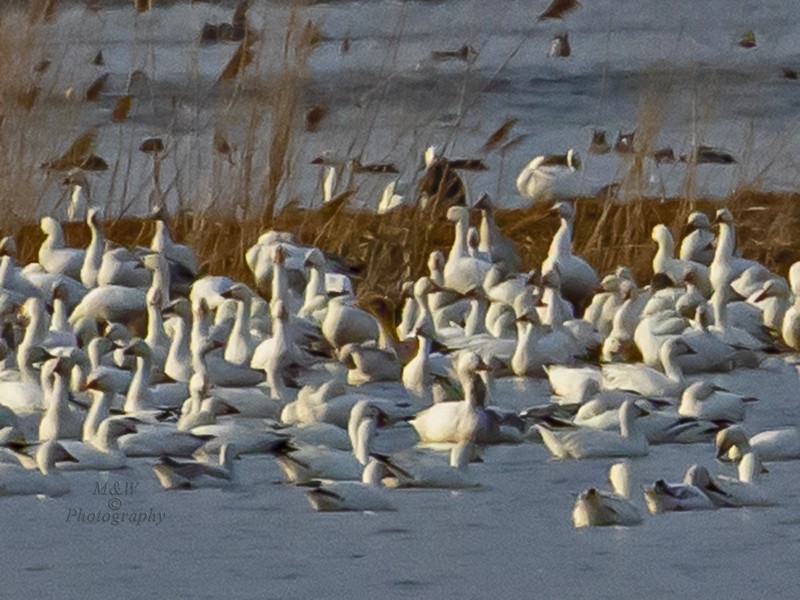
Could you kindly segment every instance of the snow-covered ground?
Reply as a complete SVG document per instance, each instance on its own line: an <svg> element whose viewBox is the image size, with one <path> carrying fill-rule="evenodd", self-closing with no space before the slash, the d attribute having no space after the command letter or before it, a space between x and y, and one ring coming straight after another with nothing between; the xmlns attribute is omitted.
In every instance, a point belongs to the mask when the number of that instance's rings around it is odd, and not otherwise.
<svg viewBox="0 0 800 600"><path fill-rule="evenodd" d="M484 487L475 491L395 490L390 494L396 513L313 513L301 488L275 483L283 479L272 457L247 456L240 463L243 486L238 490L162 491L146 459L136 459L133 468L108 475L71 473L72 492L63 498L39 500L32 497L3 498L0 502L0 525L7 543L4 558L3 597L74 598L300 598L429 598L442 597L673 598L680 596L739 598L793 598L800 581L795 559L800 530L797 462L770 463L762 484L776 502L775 506L647 516L640 527L574 530L569 517L575 494L593 485L605 490L608 460L552 461L543 445L494 446L484 451L484 463L469 466ZM745 427L751 432L798 423L797 372L782 359L771 359L759 370L714 376L724 386L762 399L749 407ZM650 456L632 461L635 491L641 505L640 485L661 478L677 482L691 463L705 464L713 473L734 473L730 465L715 464L713 444L651 447ZM499 380L492 401L512 408L543 402L543 386ZM108 513L110 496L95 493L120 481L118 513L137 513L118 524L81 521L78 511ZM131 495L123 493L126 481L137 484Z"/></svg>

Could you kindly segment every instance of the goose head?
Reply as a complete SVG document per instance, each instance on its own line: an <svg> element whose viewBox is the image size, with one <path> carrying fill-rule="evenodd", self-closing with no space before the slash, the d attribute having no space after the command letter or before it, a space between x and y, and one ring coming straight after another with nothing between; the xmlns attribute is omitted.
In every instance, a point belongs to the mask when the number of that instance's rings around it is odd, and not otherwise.
<svg viewBox="0 0 800 600"><path fill-rule="evenodd" d="M711 223L706 213L699 211L694 211L687 217L687 228L689 231L698 230L709 230L711 227Z"/></svg>
<svg viewBox="0 0 800 600"><path fill-rule="evenodd" d="M122 352L124 356L134 356L138 358L150 358L152 355L152 351L146 341L140 338L135 338L129 343L123 347Z"/></svg>
<svg viewBox="0 0 800 600"><path fill-rule="evenodd" d="M740 455L747 452L750 447L748 437L745 431L739 426L734 425L723 430L717 433L715 440L716 446L716 459L721 460L734 449L736 450L735 454Z"/></svg>
<svg viewBox="0 0 800 600"><path fill-rule="evenodd" d="M320 250L316 248L312 248L305 253L303 264L305 268L314 268L319 269L325 266L325 258L323 254Z"/></svg>
<svg viewBox="0 0 800 600"><path fill-rule="evenodd" d="M469 220L469 208L462 206L451 206L447 212L447 220L451 222L460 223L467 223Z"/></svg>
<svg viewBox="0 0 800 600"><path fill-rule="evenodd" d="M255 294L245 283L234 283L234 284L219 294L226 299L231 299L243 302L253 298Z"/></svg>
<svg viewBox="0 0 800 600"><path fill-rule="evenodd" d="M59 222L53 218L48 216L44 216L40 221L40 228L43 233L48 236L60 235L62 231Z"/></svg>
<svg viewBox="0 0 800 600"><path fill-rule="evenodd" d="M441 272L444 267L445 263L445 257L443 252L437 250L430 253L428 262L427 264L432 277L436 272Z"/></svg>
<svg viewBox="0 0 800 600"><path fill-rule="evenodd" d="M674 244L674 240L670 231L665 225L661 224L654 225L651 235L651 239L659 245L659 246L670 245Z"/></svg>
<svg viewBox="0 0 800 600"><path fill-rule="evenodd" d="M550 212L557 214L560 218L565 220L571 222L574 216L574 209L570 202L564 201L559 201L554 204L550 210Z"/></svg>
<svg viewBox="0 0 800 600"><path fill-rule="evenodd" d="M0 256L4 257L5 260L8 261L5 257L14 258L17 254L17 247L13 237L11 236L4 236L0 241Z"/></svg>
<svg viewBox="0 0 800 600"><path fill-rule="evenodd" d="M472 207L490 214L494 207L494 206L488 193L484 192L480 196L478 200Z"/></svg>
<svg viewBox="0 0 800 600"><path fill-rule="evenodd" d="M277 321L286 322L288 321L289 317L288 311L283 301L281 300L276 300L273 305L271 315L273 320Z"/></svg>
<svg viewBox="0 0 800 600"><path fill-rule="evenodd" d="M723 207L717 210L715 215L714 224L733 224L734 220L732 213L728 209Z"/></svg>

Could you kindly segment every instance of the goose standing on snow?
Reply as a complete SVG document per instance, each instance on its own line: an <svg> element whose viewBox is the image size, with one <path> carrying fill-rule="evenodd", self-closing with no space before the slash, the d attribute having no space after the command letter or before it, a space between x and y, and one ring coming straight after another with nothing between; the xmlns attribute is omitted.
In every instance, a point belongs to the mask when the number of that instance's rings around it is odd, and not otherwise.
<svg viewBox="0 0 800 600"><path fill-rule="evenodd" d="M572 513L573 524L577 528L599 526L629 526L642 524L642 517L640 511L631 501L630 466L628 460L613 464L608 472L609 480L612 486L612 493L602 492L592 487L581 493L575 503Z"/></svg>
<svg viewBox="0 0 800 600"><path fill-rule="evenodd" d="M557 267L561 280L561 295L574 306L576 315L582 315L584 309L590 302L593 294L599 283L599 279L594 269L582 258L572 253L572 227L574 215L574 208L568 202L557 202L552 209L560 217L560 226L551 243L547 257L542 266L542 274Z"/></svg>

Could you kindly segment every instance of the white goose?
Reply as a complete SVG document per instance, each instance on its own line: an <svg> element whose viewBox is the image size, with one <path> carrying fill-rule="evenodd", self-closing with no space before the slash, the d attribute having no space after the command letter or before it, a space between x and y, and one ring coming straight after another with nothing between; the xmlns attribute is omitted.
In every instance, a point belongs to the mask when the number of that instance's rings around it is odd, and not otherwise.
<svg viewBox="0 0 800 600"><path fill-rule="evenodd" d="M76 439L81 437L82 423L81 417L70 409L68 402L68 388L67 379L71 365L67 359L57 359L57 364L53 371L53 382L52 387L47 393L45 413L42 417L39 427L38 439L42 441L66 439Z"/></svg>
<svg viewBox="0 0 800 600"><path fill-rule="evenodd" d="M531 160L522 170L516 179L516 187L521 196L529 199L534 203L547 203L563 199L573 199L585 194L581 181L581 175L579 171L581 164L580 160L573 149L569 149L565 155L540 155Z"/></svg>
<svg viewBox="0 0 800 600"><path fill-rule="evenodd" d="M177 461L168 456L161 456L153 466L153 470L163 488L167 490L179 489L218 488L226 488L235 486L237 482L234 460L239 458L236 446L232 444L224 444L221 449L219 455L219 465L213 465L197 461Z"/></svg>
<svg viewBox="0 0 800 600"><path fill-rule="evenodd" d="M91 289L97 285L98 274L102 260L105 244L103 231L102 212L98 209L92 208L87 211L87 216L86 220L90 230L91 239L86 251L80 272L80 279L82 283L87 289Z"/></svg>
<svg viewBox="0 0 800 600"><path fill-rule="evenodd" d="M420 488L459 489L479 487L480 483L473 479L469 474L468 466L475 454L475 447L473 441L467 440L455 444L450 452L449 464L445 464L440 461L426 457L413 456L409 457L390 457L379 455L373 455L385 468L387 475L383 480L384 485L389 488Z"/></svg>
<svg viewBox="0 0 800 600"><path fill-rule="evenodd" d="M40 246L38 254L38 261L47 272L63 274L74 279L79 279L81 270L85 255L85 250L66 247L63 231L59 222L54 218L48 216L41 218L40 227L43 233L47 236Z"/></svg>
<svg viewBox="0 0 800 600"><path fill-rule="evenodd" d="M521 266L521 260L512 241L501 232L495 221L494 207L488 195L483 193L474 207L481 210L482 218L480 229L480 241L479 250L490 255L492 263L499 264L509 273L517 273Z"/></svg>
<svg viewBox="0 0 800 600"><path fill-rule="evenodd" d="M576 459L606 457L631 457L647 455L649 450L647 439L636 424L635 420L646 413L637 406L630 400L626 400L619 409L620 433L590 429L583 429L571 430L557 433L540 425L536 425L546 446L554 458L563 459L572 458Z"/></svg>
<svg viewBox="0 0 800 600"><path fill-rule="evenodd" d="M743 428L737 426L732 426L719 432L716 438L716 455L719 459L726 457L732 460L737 460L747 453L752 451L756 452L761 460L768 461L776 461L800 459L800 430L794 427L760 432L749 439Z"/></svg>
<svg viewBox="0 0 800 600"><path fill-rule="evenodd" d="M662 224L658 224L653 228L651 237L658 245L658 249L652 263L653 273L665 273L675 282L681 281L687 269L691 269L695 273L697 288L708 298L711 294L711 285L708 278L708 268L700 263L681 260L675 258L675 245L674 240L668 228Z"/></svg>
<svg viewBox="0 0 800 600"><path fill-rule="evenodd" d="M35 459L38 470L30 470L13 464L0 464L0 495L42 495L57 497L68 494L70 490L69 484L65 477L56 469L56 462L75 462L77 459L68 453L57 440L49 440L39 445L36 451Z"/></svg>
<svg viewBox="0 0 800 600"><path fill-rule="evenodd" d="M737 506L765 506L773 503L758 483L760 476L764 469L757 453L752 451L743 455L739 460L737 468L737 478L730 477L722 475L717 478L721 487L727 494L729 501Z"/></svg>
<svg viewBox="0 0 800 600"><path fill-rule="evenodd" d="M135 420L130 418L110 417L104 419L91 439L82 442L74 441L66 441L62 443L65 449L79 461L74 464L64 465L63 470L98 470L103 471L121 469L127 467L127 458L121 450L118 443L120 437L129 434L133 434L137 432Z"/></svg>
<svg viewBox="0 0 800 600"><path fill-rule="evenodd" d="M255 295L249 287L238 282L222 293L223 297L233 299L237 301L236 317L222 356L228 361L239 366L249 364L257 343L252 334L250 322L252 301Z"/></svg>
<svg viewBox="0 0 800 600"><path fill-rule="evenodd" d="M129 325L146 317L147 307L146 293L142 290L116 285L107 285L90 290L81 300L73 310L70 316L70 322L74 327L81 319L89 318L102 322L118 323Z"/></svg>
<svg viewBox="0 0 800 600"><path fill-rule="evenodd" d="M467 237L469 226L469 209L461 206L453 206L448 209L447 219L455 223L455 238L443 271L445 285L462 294L467 292L471 289L482 286L487 273L492 266L490 262L469 256Z"/></svg>
<svg viewBox="0 0 800 600"><path fill-rule="evenodd" d="M358 424L355 428L356 444L351 452L334 450L323 446L306 446L296 447L286 444L274 450L278 466L290 482L301 483L314 479L357 480L361 477L363 468L370 460L370 447L378 425L378 420L381 414L380 410L374 406L369 406L365 411L357 410L351 411L350 424L358 420Z"/></svg>
<svg viewBox="0 0 800 600"><path fill-rule="evenodd" d="M683 392L678 410L679 414L683 416L699 418L711 421L739 422L744 420L746 403L758 400L755 398L742 396L726 390L707 380L692 383Z"/></svg>
<svg viewBox="0 0 800 600"><path fill-rule="evenodd" d="M351 481L315 480L308 483L313 488L306 491L306 495L314 511L323 512L366 511L372 512L379 511L395 511L394 507L388 499L385 490L381 490L381 479L385 469L376 459L372 459L363 469L361 481Z"/></svg>
<svg viewBox="0 0 800 600"><path fill-rule="evenodd" d="M691 261L699 263L706 266L710 265L714 257L714 235L711 229L711 225L710 221L705 213L698 211L694 211L688 216L687 223L687 233L681 243L679 254L679 258L684 261Z"/></svg>
<svg viewBox="0 0 800 600"><path fill-rule="evenodd" d="M358 343L378 340L380 333L380 326L376 318L371 314L353 305L353 297L338 295L330 298L327 311L322 326L322 332L326 340L336 348L340 348L349 343Z"/></svg>
<svg viewBox="0 0 800 600"><path fill-rule="evenodd" d="M612 488L612 493L603 492L590 488L579 495L573 507L572 516L573 523L576 528L600 526L630 526L642 524L642 516L638 508L631 502L630 467L628 460L611 465L608 475Z"/></svg>
<svg viewBox="0 0 800 600"><path fill-rule="evenodd" d="M664 369L664 373L641 364L622 364L618 363L604 364L602 368L602 383L605 388L622 390L634 392L649 398L677 398L683 391L686 385L683 372L676 360L679 355L693 352L681 338L670 338L663 343L659 353Z"/></svg>
<svg viewBox="0 0 800 600"><path fill-rule="evenodd" d="M671 484L662 479L657 480L654 485L645 489L644 497L647 508L652 514L674 511L707 510L714 509L715 505L696 483L701 483L697 480L696 471L697 465L693 465L687 472L683 483Z"/></svg>
<svg viewBox="0 0 800 600"><path fill-rule="evenodd" d="M473 352L467 351L462 353L457 362L456 370L464 392L464 400L456 402L440 402L418 413L411 423L423 443L459 443L469 439L474 439L479 443L484 443L498 436L497 425L484 409L486 393L486 387L477 372L488 368L479 356Z"/></svg>
<svg viewBox="0 0 800 600"><path fill-rule="evenodd" d="M593 294L599 283L599 279L594 269L582 258L573 254L572 249L572 225L574 217L574 208L567 202L557 202L553 207L552 211L558 213L560 220L560 226L553 238L546 258L542 265L543 274L557 267L560 275L562 296L576 307L576 314L580 315L591 300Z"/></svg>

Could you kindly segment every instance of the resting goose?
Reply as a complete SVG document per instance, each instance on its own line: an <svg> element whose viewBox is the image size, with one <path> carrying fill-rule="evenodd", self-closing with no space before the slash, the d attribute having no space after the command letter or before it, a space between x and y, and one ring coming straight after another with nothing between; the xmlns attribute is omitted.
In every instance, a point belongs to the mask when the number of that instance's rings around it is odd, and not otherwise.
<svg viewBox="0 0 800 600"><path fill-rule="evenodd" d="M351 481L313 480L305 485L313 487L305 492L309 502L314 510L320 512L367 511L373 512L380 511L394 511L395 509L387 497L385 491L381 489L381 478L385 469L374 457L364 468L360 481Z"/></svg>
<svg viewBox="0 0 800 600"><path fill-rule="evenodd" d="M63 470L96 470L103 471L121 469L127 467L127 458L119 447L118 441L121 436L137 432L135 419L115 417L109 417L104 419L91 439L82 442L74 441L63 441L63 447L79 461L74 464L64 465Z"/></svg>
<svg viewBox="0 0 800 600"><path fill-rule="evenodd" d="M499 426L492 416L485 411L486 387L478 372L489 368L475 352L464 351L457 361L456 370L464 392L464 399L457 402L440 402L418 413L411 423L423 443L457 443L472 439L479 443L486 443L496 440L499 435Z"/></svg>
<svg viewBox="0 0 800 600"><path fill-rule="evenodd" d="M377 407L369 405L365 410L352 410L348 426L358 421L355 431L356 442L351 452L334 450L323 446L300 446L284 445L274 450L278 466L290 482L300 483L315 479L350 480L358 480L362 474L363 467L370 461L370 446L375 435L381 413Z"/></svg>
<svg viewBox="0 0 800 600"><path fill-rule="evenodd" d="M748 439L747 433L740 427L735 425L718 432L716 439L716 455L717 459L727 458L733 460L737 460L749 452L755 451L761 460L768 461L776 461L800 459L800 430L794 427L761 432Z"/></svg>
<svg viewBox="0 0 800 600"><path fill-rule="evenodd" d="M389 488L421 488L458 489L479 487L480 483L474 480L470 475L467 467L475 454L475 446L471 440L465 440L454 445L450 452L449 465L437 460L425 457L391 457L380 455L373 455L385 469L387 475L383 480L384 485Z"/></svg>
<svg viewBox="0 0 800 600"><path fill-rule="evenodd" d="M534 158L522 169L516 180L516 187L520 195L529 199L534 203L547 203L564 199L573 199L585 194L581 181L581 162L573 149L569 149L565 155L541 155Z"/></svg>
<svg viewBox="0 0 800 600"><path fill-rule="evenodd" d="M646 456L649 450L647 439L636 424L635 419L647 413L630 400L626 400L619 409L620 433L590 429L583 429L571 430L558 433L540 425L536 425L546 446L554 458L561 459L573 458L577 459L607 457L627 457Z"/></svg>
<svg viewBox="0 0 800 600"><path fill-rule="evenodd" d="M359 343L378 340L380 333L380 325L376 318L371 314L353 305L353 296L336 295L329 300L328 307L321 329L326 340L336 348L340 348L350 343Z"/></svg>
<svg viewBox="0 0 800 600"><path fill-rule="evenodd" d="M160 457L152 467L162 487L167 490L180 489L188 490L202 488L226 488L236 485L236 474L233 461L239 458L237 448L232 444L224 444L220 450L219 457L219 465L213 465L198 461L177 461L166 455Z"/></svg>
<svg viewBox="0 0 800 600"><path fill-rule="evenodd" d="M37 470L30 470L17 465L5 464L0 464L0 495L42 495L57 497L68 494L70 490L69 484L65 477L56 469L56 462L76 462L76 458L69 454L57 440L50 440L40 444L36 451L35 458Z"/></svg>
<svg viewBox="0 0 800 600"><path fill-rule="evenodd" d="M726 492L729 502L737 506L766 506L772 503L767 495L758 483L761 474L764 470L760 458L756 452L751 451L743 455L739 460L737 468L737 478L730 477L722 475L717 478L720 486Z"/></svg>
<svg viewBox="0 0 800 600"><path fill-rule="evenodd" d="M746 403L758 400L755 398L742 396L728 391L707 380L691 383L683 392L678 410L679 415L704 419L709 421L740 422L744 420Z"/></svg>
<svg viewBox="0 0 800 600"><path fill-rule="evenodd" d="M696 465L693 465L687 472L683 483L671 484L662 479L657 480L654 485L645 489L644 497L647 508L652 514L674 511L707 510L716 508L714 504L702 489L696 485Z"/></svg>
<svg viewBox="0 0 800 600"><path fill-rule="evenodd" d="M602 383L605 388L622 390L634 392L649 398L677 398L683 391L686 384L682 370L676 360L678 356L693 352L681 338L670 338L662 344L659 355L664 369L664 373L641 364L629 364L611 363L602 365Z"/></svg>
<svg viewBox="0 0 800 600"><path fill-rule="evenodd" d="M612 487L612 493L598 491L594 488L590 488L579 495L573 507L572 514L573 523L576 528L602 526L629 526L642 524L642 517L640 511L631 501L630 476L630 466L628 461L623 461L612 465L609 470L608 477Z"/></svg>

